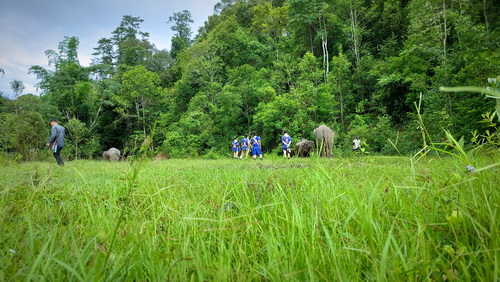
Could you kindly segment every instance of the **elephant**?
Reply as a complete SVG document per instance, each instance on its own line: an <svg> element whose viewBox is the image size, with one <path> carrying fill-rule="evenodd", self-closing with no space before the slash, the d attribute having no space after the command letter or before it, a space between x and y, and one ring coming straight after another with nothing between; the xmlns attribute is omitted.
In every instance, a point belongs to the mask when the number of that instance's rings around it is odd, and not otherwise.
<svg viewBox="0 0 500 282"><path fill-rule="evenodd" d="M104 160L111 161L119 161L121 157L121 154L119 150L115 148L110 148L110 149L104 152L102 156Z"/></svg>
<svg viewBox="0 0 500 282"><path fill-rule="evenodd" d="M332 157L332 151L334 142L335 134L333 130L325 125L321 125L315 129L314 130L313 134L315 137L318 148L320 148L320 156L323 156Z"/></svg>
<svg viewBox="0 0 500 282"><path fill-rule="evenodd" d="M297 156L300 157L309 157L311 152L313 152L315 147L314 141L311 141L303 138L299 142L298 141L294 147L294 151Z"/></svg>

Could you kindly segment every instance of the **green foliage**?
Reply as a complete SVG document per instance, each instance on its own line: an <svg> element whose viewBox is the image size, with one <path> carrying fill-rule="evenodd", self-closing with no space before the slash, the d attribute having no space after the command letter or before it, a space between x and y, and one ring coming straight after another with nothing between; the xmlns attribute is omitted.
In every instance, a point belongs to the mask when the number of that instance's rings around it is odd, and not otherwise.
<svg viewBox="0 0 500 282"><path fill-rule="evenodd" d="M118 70L127 69L127 66L137 66L144 62L151 52L152 50L152 46L147 39L149 37L149 33L140 31L140 24L144 21L140 17L136 17L129 15L124 15L120 24L112 33L113 35L111 41L114 46L116 53L112 51L113 60ZM110 50L106 48L103 50L106 56L111 53L106 51Z"/></svg>
<svg viewBox="0 0 500 282"><path fill-rule="evenodd" d="M323 123L330 125L337 133L336 151L340 154L350 154L352 137L357 134L367 143L369 153L410 155L422 149L422 144L443 143L447 138L443 128L459 140L463 137L465 148L469 149L480 140L487 139L494 143L496 127L486 122L477 122L499 102L467 91L438 92L440 86L476 85L482 89L499 87L487 83L486 77L496 77L500 71L498 44L500 10L489 0L474 2L459 0L436 1L416 0L345 1L301 0L255 1L223 0L215 6L215 14L209 17L193 40L189 25L192 21L190 12L186 10L174 14L167 19L175 33L171 50L157 50L149 40L149 33L141 30L142 18L126 14L109 38L102 38L97 41L91 67L81 67L78 61L78 37L66 37L59 43L57 51L47 49L46 54L50 68L34 66L29 71L40 79L38 86L43 92L41 99L21 95L14 103L6 102L1 112L16 113L23 109L38 112L46 119L56 117L64 121L79 120L86 129L82 139L76 143L73 135L66 150L74 156L89 158L110 147L126 148L129 153L135 145L150 136L149 154L160 152L177 158L228 153L231 138L256 130L262 138L266 153L279 148L279 137L284 128L295 138L312 138L312 129ZM469 138L474 131L474 140Z"/></svg>
<svg viewBox="0 0 500 282"><path fill-rule="evenodd" d="M189 154L189 145L182 134L177 130L175 131L169 131L161 148L160 149L161 151L166 153L169 156L173 158L178 158L187 157Z"/></svg>
<svg viewBox="0 0 500 282"><path fill-rule="evenodd" d="M32 111L22 111L18 114L10 113L4 113L0 114L1 142L1 148L5 153L16 152L22 160L28 161L37 160L39 157L40 151L44 146L47 137L49 132L47 122L40 113Z"/></svg>
<svg viewBox="0 0 500 282"><path fill-rule="evenodd" d="M190 11L184 10L182 12L174 13L172 17L171 15L168 20L169 23L174 23L174 25L170 28L177 33L172 37L171 44L171 54L173 58L176 58L178 53L185 49L191 45L191 30L188 23L193 23Z"/></svg>
<svg viewBox="0 0 500 282"><path fill-rule="evenodd" d="M397 132L394 132L391 119L389 116L380 116L375 120L371 120L369 116L354 115L354 119L349 126L350 130L343 136L339 137L339 145L348 150L352 149L352 141L354 136L358 136L362 143L362 148L368 146L370 147L364 151L368 152L369 151L373 153L381 153L387 155L396 154L388 139L395 139Z"/></svg>
<svg viewBox="0 0 500 282"><path fill-rule="evenodd" d="M217 51L217 56L219 56L228 67L237 67L245 64L258 65L265 61L264 55L266 54L266 47L239 25L235 17L231 17L220 23L211 35L213 36L208 39L213 41Z"/></svg>
<svg viewBox="0 0 500 282"><path fill-rule="evenodd" d="M158 115L158 107L164 98L164 92L161 87L158 75L155 73L147 71L143 66L136 66L122 75L122 82L121 91L112 96L112 100L116 106L115 110L128 125L131 130L142 130L144 134L150 134L152 129L153 124Z"/></svg>
<svg viewBox="0 0 500 282"><path fill-rule="evenodd" d="M352 82L351 84L350 74L351 76L350 70L351 64L340 49L338 56L333 57L331 63L331 71L329 74L328 80L330 85L329 86L336 101L339 107L339 112L340 117L339 121L342 127L344 128L347 117L347 113L350 113L349 108L353 108Z"/></svg>
<svg viewBox="0 0 500 282"><path fill-rule="evenodd" d="M91 159L96 156L100 154L101 148L98 137L95 134L85 123L76 119L71 119L65 124L67 140L65 144L65 154L68 155L73 156L74 159L85 158Z"/></svg>

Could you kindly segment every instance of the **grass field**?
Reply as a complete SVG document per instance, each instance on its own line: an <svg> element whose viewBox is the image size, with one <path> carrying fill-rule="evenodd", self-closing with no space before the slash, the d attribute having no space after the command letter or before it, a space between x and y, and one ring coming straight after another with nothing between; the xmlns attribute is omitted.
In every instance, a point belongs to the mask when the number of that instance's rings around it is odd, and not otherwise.
<svg viewBox="0 0 500 282"><path fill-rule="evenodd" d="M56 167L55 162L12 164L1 164L0 173L0 281L20 280L75 281L101 280L118 281L185 281L189 280L230 281L279 280L294 281L425 280L498 281L500 273L500 155L474 158L474 172L468 171L464 162L457 158L445 157L425 157L418 159L403 157L365 157L322 159L294 159L266 158L262 161L225 159L213 160L174 160L109 163L102 161L68 161L65 167Z"/></svg>

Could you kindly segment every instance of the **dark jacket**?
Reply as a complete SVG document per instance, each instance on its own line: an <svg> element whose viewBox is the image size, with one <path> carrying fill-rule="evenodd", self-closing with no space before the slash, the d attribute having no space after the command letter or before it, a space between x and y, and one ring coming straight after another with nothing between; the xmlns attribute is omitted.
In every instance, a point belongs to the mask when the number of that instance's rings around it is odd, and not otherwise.
<svg viewBox="0 0 500 282"><path fill-rule="evenodd" d="M62 148L64 146L65 128L59 125L60 124L55 124L57 125L52 126L51 131L51 135L47 143L51 144L55 141L58 147Z"/></svg>

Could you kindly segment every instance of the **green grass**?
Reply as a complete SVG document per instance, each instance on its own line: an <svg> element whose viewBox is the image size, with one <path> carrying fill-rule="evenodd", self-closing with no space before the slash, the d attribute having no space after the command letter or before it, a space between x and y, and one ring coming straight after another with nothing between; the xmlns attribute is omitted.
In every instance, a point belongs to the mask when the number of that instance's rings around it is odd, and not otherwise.
<svg viewBox="0 0 500 282"><path fill-rule="evenodd" d="M73 161L60 168L51 162L41 163L5 164L0 169L0 281L19 280L79 281L100 280L124 281L249 280L285 280L289 281L322 280L354 281L359 280L398 280L413 281L450 279L494 281L499 279L500 267L500 189L500 166L488 166L500 162L499 154L474 158L477 173L468 173L462 161L456 158L422 158L417 160L401 157L374 157L284 160L280 158L266 158L262 161L224 159L220 160L174 160L112 163L100 161Z"/></svg>

